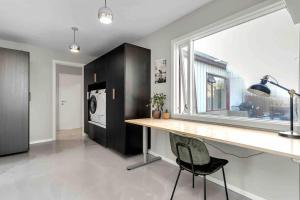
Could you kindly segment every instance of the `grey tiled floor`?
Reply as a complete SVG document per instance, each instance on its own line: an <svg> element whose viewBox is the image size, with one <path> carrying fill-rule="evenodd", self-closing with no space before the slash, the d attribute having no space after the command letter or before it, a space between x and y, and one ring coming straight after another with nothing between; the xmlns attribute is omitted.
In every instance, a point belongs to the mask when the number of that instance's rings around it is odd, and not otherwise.
<svg viewBox="0 0 300 200"><path fill-rule="evenodd" d="M126 166L140 160L141 156L126 158L110 150L98 145L92 141L86 138L82 138L79 131L71 131L58 134L58 141L54 142L32 145L29 154L22 154L0 158L0 199L3 200L165 200L169 199L178 170L178 168L168 163L161 161L152 164L132 171L127 171ZM201 200L203 195L202 184L202 179L196 176L196 188L192 189L191 175L188 173L183 173L179 181L178 187L175 194L174 200ZM225 199L224 188L208 181L208 200L221 200ZM246 200L246 198L230 191L230 200Z"/></svg>

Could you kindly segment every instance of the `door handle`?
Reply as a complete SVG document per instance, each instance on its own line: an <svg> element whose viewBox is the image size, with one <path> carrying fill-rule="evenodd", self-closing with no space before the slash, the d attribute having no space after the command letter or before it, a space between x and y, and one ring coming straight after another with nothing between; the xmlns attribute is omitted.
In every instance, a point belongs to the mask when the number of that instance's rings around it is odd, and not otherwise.
<svg viewBox="0 0 300 200"><path fill-rule="evenodd" d="M97 82L97 74L95 72L93 75L94 82Z"/></svg>
<svg viewBox="0 0 300 200"><path fill-rule="evenodd" d="M112 99L115 100L115 88L113 88L112 91Z"/></svg>
<svg viewBox="0 0 300 200"><path fill-rule="evenodd" d="M66 102L66 100L61 100L61 105L64 105Z"/></svg>

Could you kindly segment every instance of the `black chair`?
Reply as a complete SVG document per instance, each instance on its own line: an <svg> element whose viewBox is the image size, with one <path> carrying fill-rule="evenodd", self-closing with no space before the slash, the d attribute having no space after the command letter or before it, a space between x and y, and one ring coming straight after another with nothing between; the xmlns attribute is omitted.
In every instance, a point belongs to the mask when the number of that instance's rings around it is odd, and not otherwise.
<svg viewBox="0 0 300 200"><path fill-rule="evenodd" d="M225 175L224 167L228 162L227 160L218 158L210 157L207 149L205 145L202 141L196 139L184 137L170 133L170 139L171 147L172 151L177 158L176 161L179 166L179 171L172 194L171 199L172 200L175 192L180 175L182 170L185 170L192 173L193 189L194 187L194 176L203 176L204 180L204 200L206 200L206 176L216 172L221 169L223 174L224 183L225 187L226 199L229 200Z"/></svg>

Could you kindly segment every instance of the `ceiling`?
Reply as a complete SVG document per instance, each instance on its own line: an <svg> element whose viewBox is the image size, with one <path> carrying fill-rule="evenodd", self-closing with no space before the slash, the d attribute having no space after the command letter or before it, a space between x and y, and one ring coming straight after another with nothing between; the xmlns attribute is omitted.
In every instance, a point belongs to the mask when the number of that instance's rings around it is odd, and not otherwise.
<svg viewBox="0 0 300 200"><path fill-rule="evenodd" d="M97 19L97 15L98 9L104 5L104 0L1 0L0 13L0 38L6 40L21 42L57 50L68 51L68 46L72 41L72 35L71 26L77 26L79 29L77 40L81 48L81 53L86 55L97 56L102 54L106 51L124 42L133 42L138 40L181 17L213 0L107 0L108 6L113 10L114 16L114 22L110 25L101 25Z"/></svg>

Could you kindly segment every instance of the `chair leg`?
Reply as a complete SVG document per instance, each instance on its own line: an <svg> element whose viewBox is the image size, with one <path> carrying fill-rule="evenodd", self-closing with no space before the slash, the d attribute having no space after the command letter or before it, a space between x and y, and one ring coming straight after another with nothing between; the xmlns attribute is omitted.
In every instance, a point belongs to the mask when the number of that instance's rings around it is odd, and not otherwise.
<svg viewBox="0 0 300 200"><path fill-rule="evenodd" d="M177 176L177 177L174 188L172 194L171 198L169 199L172 200L176 189L179 178L182 170L180 167L179 172Z"/></svg>
<svg viewBox="0 0 300 200"><path fill-rule="evenodd" d="M194 184L195 180L194 179L195 179L195 175L193 174L193 181L192 179L193 183L193 187L194 189Z"/></svg>
<svg viewBox="0 0 300 200"><path fill-rule="evenodd" d="M229 200L227 188L226 179L225 174L224 167L222 167L222 171L223 175L224 183L226 195L226 200Z"/></svg>
<svg viewBox="0 0 300 200"><path fill-rule="evenodd" d="M206 200L206 176L204 174L204 200Z"/></svg>

